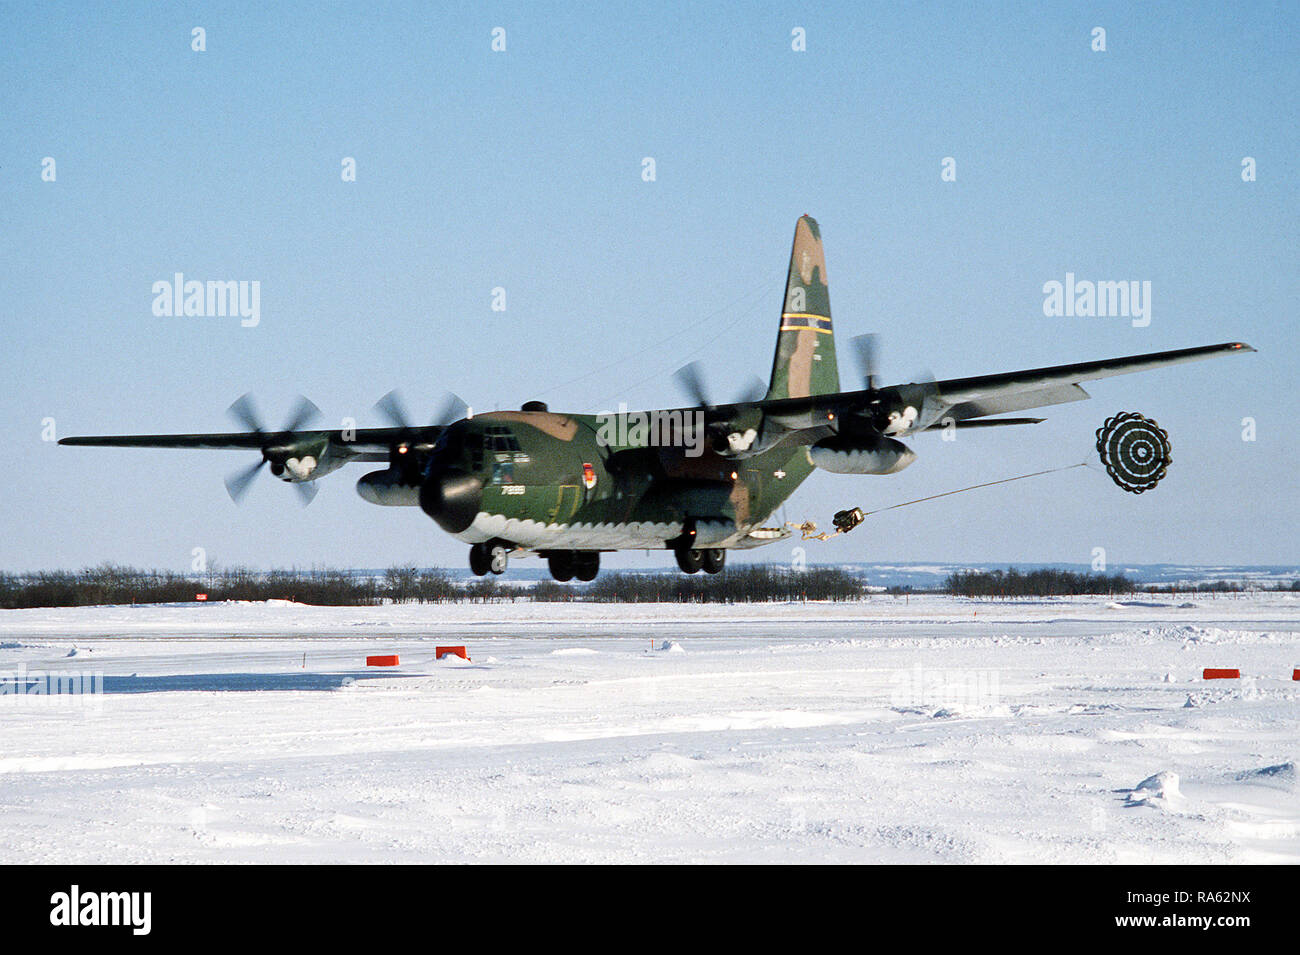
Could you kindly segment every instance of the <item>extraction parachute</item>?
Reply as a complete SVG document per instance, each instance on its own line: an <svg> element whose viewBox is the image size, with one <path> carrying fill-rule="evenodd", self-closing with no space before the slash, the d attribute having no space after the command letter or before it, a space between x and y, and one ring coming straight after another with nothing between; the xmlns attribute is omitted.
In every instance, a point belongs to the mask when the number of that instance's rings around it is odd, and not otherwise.
<svg viewBox="0 0 1300 955"><path fill-rule="evenodd" d="M1154 421L1134 412L1122 412L1107 419L1104 424L1096 433L1096 448L1111 479L1123 490L1137 494L1153 489L1165 475L1171 462L1171 447L1167 432Z"/></svg>

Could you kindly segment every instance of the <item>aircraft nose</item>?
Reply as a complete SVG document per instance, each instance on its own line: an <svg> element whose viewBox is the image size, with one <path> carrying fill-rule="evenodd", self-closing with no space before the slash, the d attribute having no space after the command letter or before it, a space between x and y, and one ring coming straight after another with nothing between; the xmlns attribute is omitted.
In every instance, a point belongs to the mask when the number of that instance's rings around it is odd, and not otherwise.
<svg viewBox="0 0 1300 955"><path fill-rule="evenodd" d="M441 473L431 473L421 486L419 497L420 508L427 514L445 531L455 534L465 531L472 523L479 512L482 496L482 486L478 478L462 471L449 470Z"/></svg>

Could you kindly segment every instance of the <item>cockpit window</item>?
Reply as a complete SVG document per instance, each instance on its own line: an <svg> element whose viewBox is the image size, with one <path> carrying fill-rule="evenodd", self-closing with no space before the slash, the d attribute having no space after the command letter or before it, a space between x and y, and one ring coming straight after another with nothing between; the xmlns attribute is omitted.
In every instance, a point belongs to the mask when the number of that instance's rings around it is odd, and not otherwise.
<svg viewBox="0 0 1300 955"><path fill-rule="evenodd" d="M484 449L489 452L507 453L520 451L520 445L508 427L496 425L487 427L484 433Z"/></svg>

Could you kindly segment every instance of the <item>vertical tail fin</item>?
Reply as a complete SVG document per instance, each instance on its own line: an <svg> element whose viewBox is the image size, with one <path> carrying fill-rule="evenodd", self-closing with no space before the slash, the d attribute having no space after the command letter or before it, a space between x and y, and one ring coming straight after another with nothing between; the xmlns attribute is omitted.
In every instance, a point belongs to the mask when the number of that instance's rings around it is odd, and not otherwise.
<svg viewBox="0 0 1300 955"><path fill-rule="evenodd" d="M806 215L797 220L771 379L766 398L773 399L835 393L840 390L830 312L827 275L819 227L815 220Z"/></svg>

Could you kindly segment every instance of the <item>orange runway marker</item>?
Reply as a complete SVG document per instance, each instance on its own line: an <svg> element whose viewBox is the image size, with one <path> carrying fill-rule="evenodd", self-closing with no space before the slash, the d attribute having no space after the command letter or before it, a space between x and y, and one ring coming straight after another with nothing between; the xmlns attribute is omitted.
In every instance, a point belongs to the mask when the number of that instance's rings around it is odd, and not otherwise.
<svg viewBox="0 0 1300 955"><path fill-rule="evenodd" d="M1240 670L1236 668L1205 668L1203 672L1203 679L1207 680L1216 679L1235 679L1240 678Z"/></svg>
<svg viewBox="0 0 1300 955"><path fill-rule="evenodd" d="M399 659L398 655L375 655L366 657L366 666L399 666Z"/></svg>
<svg viewBox="0 0 1300 955"><path fill-rule="evenodd" d="M457 656L467 661L470 660L465 646L438 646L435 650L435 659L439 660L448 655L452 655Z"/></svg>

